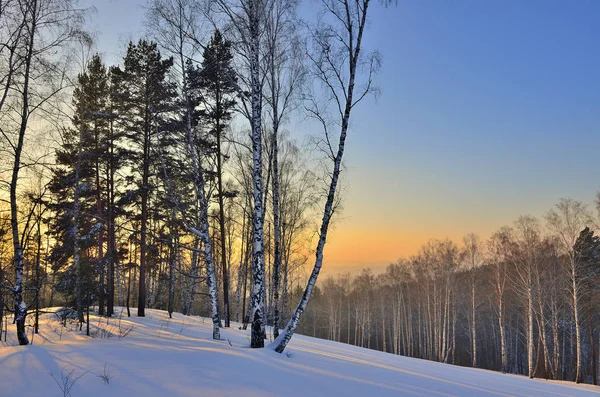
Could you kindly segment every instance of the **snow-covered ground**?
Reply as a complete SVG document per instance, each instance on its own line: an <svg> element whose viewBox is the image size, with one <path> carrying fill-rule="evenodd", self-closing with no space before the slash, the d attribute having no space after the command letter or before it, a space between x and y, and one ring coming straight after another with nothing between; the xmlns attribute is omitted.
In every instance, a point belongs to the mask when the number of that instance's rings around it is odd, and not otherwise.
<svg viewBox="0 0 600 397"><path fill-rule="evenodd" d="M92 331L98 337L91 339L60 325L53 314L44 315L39 335L34 336L33 346L21 347L0 347L0 396L64 396L50 373L60 381L62 374L83 375L71 389L71 396L237 396L448 396L600 396L600 389L592 386L540 380L483 370L465 368L398 356L298 335L294 337L285 354L280 355L269 349L249 349L249 332L234 327L222 330L223 341L211 340L211 323L206 319L175 314L170 320L165 312L147 309L147 316L107 320L92 316ZM100 376L106 372L110 373L108 384ZM8 345L16 343L9 333ZM118 336L131 330L124 338ZM14 334L14 325L8 330Z"/></svg>

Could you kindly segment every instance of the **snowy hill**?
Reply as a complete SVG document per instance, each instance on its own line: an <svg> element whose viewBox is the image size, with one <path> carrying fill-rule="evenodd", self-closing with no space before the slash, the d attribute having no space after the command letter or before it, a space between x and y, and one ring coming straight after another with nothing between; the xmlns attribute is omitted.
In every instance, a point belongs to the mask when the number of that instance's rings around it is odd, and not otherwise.
<svg viewBox="0 0 600 397"><path fill-rule="evenodd" d="M222 330L223 341L211 341L211 323L206 319L175 314L170 320L164 311L148 310L145 318L100 319L92 315L91 330L97 336L93 339L83 336L69 324L64 329L54 314L43 314L39 336L35 336L32 347L0 347L0 396L64 396L50 373L61 383L61 374L84 375L73 385L71 396L367 396L600 396L600 389L592 386L536 380L484 370L471 369L393 355L333 342L296 335L283 356L268 349L254 350L249 348L249 333L236 328ZM100 377L108 374L108 384ZM9 333L9 345L15 342Z"/></svg>

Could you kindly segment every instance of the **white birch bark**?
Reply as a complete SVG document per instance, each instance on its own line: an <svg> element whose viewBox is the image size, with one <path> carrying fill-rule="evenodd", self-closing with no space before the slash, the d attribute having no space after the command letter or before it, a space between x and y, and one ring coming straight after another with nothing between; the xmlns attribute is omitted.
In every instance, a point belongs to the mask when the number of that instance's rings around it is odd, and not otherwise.
<svg viewBox="0 0 600 397"><path fill-rule="evenodd" d="M575 324L576 348L576 372L575 379L576 383L581 383L583 380L583 370L582 343L579 307L579 295L580 295L578 282L576 265L574 260L571 260L571 266L570 266L572 282L572 289L571 293L572 297L572 301L573 315Z"/></svg>
<svg viewBox="0 0 600 397"><path fill-rule="evenodd" d="M24 264L23 251L20 240L18 221L17 198L17 187L20 168L21 170L21 156L23 148L26 129L29 118L29 95L30 77L34 48L34 40L37 33L37 25L38 19L37 15L39 11L37 1L34 0L31 4L28 3L26 8L23 12L23 17L24 21L30 20L28 28L28 36L26 46L24 77L22 92L22 102L20 123L17 143L14 147L14 158L10 190L11 224L14 252L15 276L15 286L13 287L14 297L14 307L15 321L17 328L17 336L20 345L27 345L29 342L25 328L25 322L27 314L27 306L23 300L22 290L23 286L23 270Z"/></svg>
<svg viewBox="0 0 600 397"><path fill-rule="evenodd" d="M575 325L576 352L576 368L575 381L578 383L583 382L584 368L582 326L580 312L580 301L582 293L582 276L579 269L580 265L575 259L574 246L579 234L591 221L591 217L586 207L583 203L570 199L561 199L552 210L547 213L546 218L550 230L555 234L569 260L569 270L571 278L570 297Z"/></svg>
<svg viewBox="0 0 600 397"><path fill-rule="evenodd" d="M262 108L262 88L259 59L260 51L260 40L261 0L249 0L248 8L249 26L249 52L251 87L251 107L252 115L251 120L252 138L253 168L252 172L254 208L253 225L252 281L250 318L251 326L251 348L264 348L265 330L265 300L266 296L265 281L264 242L263 189L262 166L262 128L261 124Z"/></svg>
<svg viewBox="0 0 600 397"><path fill-rule="evenodd" d="M286 327L272 345L276 352L282 353L291 339L302 314L305 310L319 275L323 262L324 250L330 223L335 207L336 194L345 146L351 111L356 102L353 97L354 93L356 75L365 24L366 24L367 12L370 0L361 0L353 16L349 0L344 0L343 20L347 20L346 44L348 51L348 76L347 87L343 82L345 102L342 113L340 134L337 152L333 158L333 168L327 198L324 209L320 232L315 255L315 264L302 297ZM358 19L358 26L354 29L353 24L354 19ZM335 90L332 94L336 94Z"/></svg>
<svg viewBox="0 0 600 397"><path fill-rule="evenodd" d="M527 343L528 365L528 375L531 380L534 376L534 336L533 332L534 328L533 307L533 288L530 277L529 282L527 289L527 301L528 307L527 316L528 320L527 337ZM531 268L528 273L531 274Z"/></svg>
<svg viewBox="0 0 600 397"><path fill-rule="evenodd" d="M217 284L213 259L212 244L209 229L208 202L205 190L205 184L203 165L197 154L191 117L193 111L187 87L187 79L184 71L183 84L184 97L186 102L186 134L188 151L192 164L192 171L196 196L198 213L195 218L199 223L199 225L193 226L186 224L187 229L191 231L202 243L207 275L206 275L209 298L209 302L213 327L213 339L220 339L220 324L218 312L217 295Z"/></svg>
<svg viewBox="0 0 600 397"><path fill-rule="evenodd" d="M472 321L471 323L472 345L472 366L477 368L477 347L476 312L476 306L475 281L472 281L471 290L471 305L472 313L471 317Z"/></svg>

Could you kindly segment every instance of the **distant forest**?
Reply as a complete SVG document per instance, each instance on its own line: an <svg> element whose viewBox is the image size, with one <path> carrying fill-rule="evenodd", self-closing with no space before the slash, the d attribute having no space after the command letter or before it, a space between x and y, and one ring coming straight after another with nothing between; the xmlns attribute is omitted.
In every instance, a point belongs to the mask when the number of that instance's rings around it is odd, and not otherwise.
<svg viewBox="0 0 600 397"><path fill-rule="evenodd" d="M313 298L299 331L304 334L412 357L550 379L573 380L597 384L598 371L600 324L600 241L594 232L599 225L583 203L569 199L562 199L546 214L544 222L529 216L519 217L511 227L503 227L485 241L472 234L465 236L460 245L450 240L431 240L420 248L418 254L389 265L384 273L376 275L367 268L359 275L346 275L327 278Z"/></svg>

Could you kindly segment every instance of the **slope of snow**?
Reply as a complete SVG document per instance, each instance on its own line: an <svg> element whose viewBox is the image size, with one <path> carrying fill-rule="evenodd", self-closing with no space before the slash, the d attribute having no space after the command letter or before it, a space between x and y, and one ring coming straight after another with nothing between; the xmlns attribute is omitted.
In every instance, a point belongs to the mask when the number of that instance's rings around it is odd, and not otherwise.
<svg viewBox="0 0 600 397"><path fill-rule="evenodd" d="M61 373L73 372L74 376L83 375L71 389L72 396L263 396L516 396L600 396L600 388L564 382L552 382L483 370L471 369L398 356L298 335L294 337L284 355L268 349L249 349L249 332L238 329L232 322L232 328L222 330L223 341L213 341L210 320L176 314L170 320L164 311L147 310L147 316L105 320L92 315L91 330L98 337L91 339L82 335L69 324L64 329L53 314L43 314L40 332L33 340L33 346L19 347L0 346L0 396L63 396L50 373L60 380ZM105 366L112 375L108 385L100 378ZM9 336L8 346L17 342ZM131 330L127 336L118 336ZM14 325L9 331L14 333Z"/></svg>

